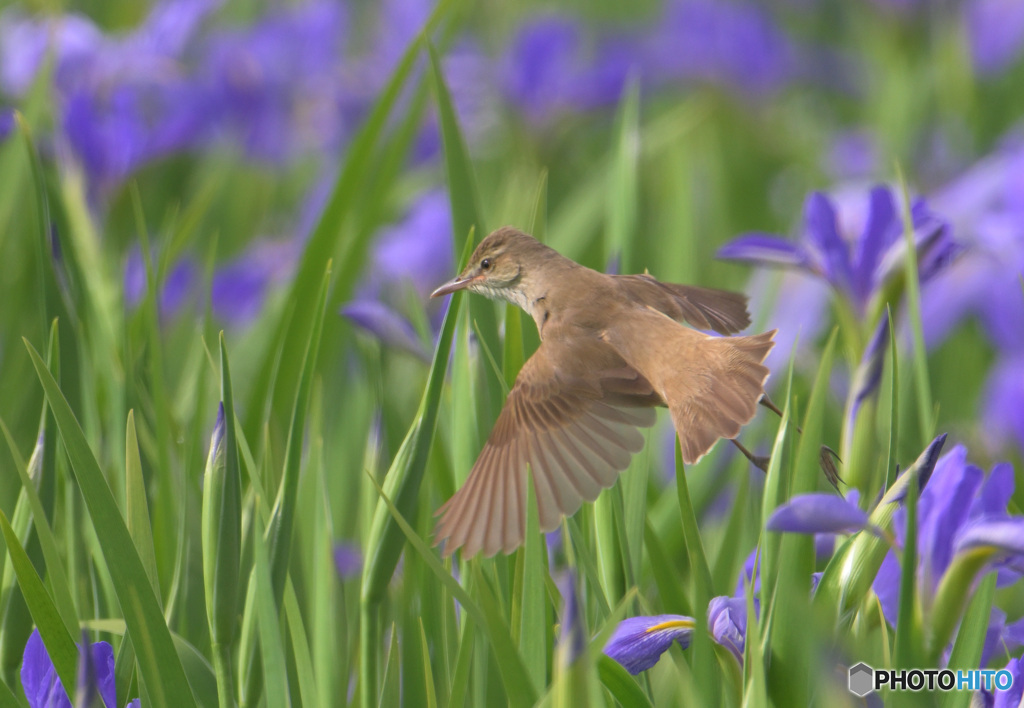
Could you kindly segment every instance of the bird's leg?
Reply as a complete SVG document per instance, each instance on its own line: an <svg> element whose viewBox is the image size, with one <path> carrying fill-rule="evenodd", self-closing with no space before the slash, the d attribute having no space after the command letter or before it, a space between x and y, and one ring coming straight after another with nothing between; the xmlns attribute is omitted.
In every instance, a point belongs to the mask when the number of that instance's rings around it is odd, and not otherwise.
<svg viewBox="0 0 1024 708"><path fill-rule="evenodd" d="M763 393L761 398L759 399L759 403L763 406L774 412L776 414L781 418L783 414L781 410L773 403L766 393ZM799 426L795 426L798 433L802 434L802 430Z"/></svg>
<svg viewBox="0 0 1024 708"><path fill-rule="evenodd" d="M767 393L763 393L759 401L761 405L776 413L780 418L782 415L782 411L772 402Z"/></svg>
<svg viewBox="0 0 1024 708"><path fill-rule="evenodd" d="M752 453L741 443L736 438L729 439L751 463L758 468L767 473L770 458L766 456L756 456Z"/></svg>
<svg viewBox="0 0 1024 708"><path fill-rule="evenodd" d="M837 453L827 445L821 445L819 452L819 465L830 484L839 492L839 482L845 483L839 475L838 466L842 461ZM770 399L765 392L759 400L760 404L782 417L782 412ZM742 446L734 440L734 442L755 465L760 466ZM803 434L801 429L798 425L796 429L798 433ZM758 458L767 460L769 458Z"/></svg>

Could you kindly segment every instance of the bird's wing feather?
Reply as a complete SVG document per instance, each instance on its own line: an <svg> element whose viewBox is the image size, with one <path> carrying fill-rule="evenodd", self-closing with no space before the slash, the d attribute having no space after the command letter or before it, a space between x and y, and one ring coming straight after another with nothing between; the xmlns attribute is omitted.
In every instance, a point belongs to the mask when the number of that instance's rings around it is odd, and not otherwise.
<svg viewBox="0 0 1024 708"><path fill-rule="evenodd" d="M601 340L581 336L571 339L548 337L523 367L490 436L463 487L437 512L442 515L436 530L436 543L445 542L445 556L461 547L467 558L482 550L488 557L499 551L510 552L521 544L525 534L527 465L532 469L541 530L555 530L562 516L574 513L584 500L591 501L628 466L631 455L643 448L644 438L637 428L653 426L656 415L652 407L661 401L648 382Z"/></svg>
<svg viewBox="0 0 1024 708"><path fill-rule="evenodd" d="M631 301L651 307L677 321L684 321L700 329L713 330L722 334L735 334L750 325L750 318L746 308L747 296L738 293L710 288L661 282L647 274L614 276L614 280L618 286Z"/></svg>

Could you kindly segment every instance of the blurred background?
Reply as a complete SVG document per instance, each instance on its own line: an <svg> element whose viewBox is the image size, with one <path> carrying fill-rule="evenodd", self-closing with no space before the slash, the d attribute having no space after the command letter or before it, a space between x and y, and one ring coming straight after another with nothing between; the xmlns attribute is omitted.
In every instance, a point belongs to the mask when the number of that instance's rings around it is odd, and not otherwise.
<svg viewBox="0 0 1024 708"><path fill-rule="evenodd" d="M486 225L529 225L541 176L546 176L547 242L597 268L648 269L661 279L749 290L758 325L783 329L772 362L783 364L800 332L798 358L829 330L829 301L819 278L756 272L714 259L717 246L746 231L774 232L799 240L802 202L812 189L835 195L842 237L854 244L866 218L868 188L893 181L899 164L912 196L922 195L969 253L924 298L925 332L935 356L934 386L957 390L956 404L939 412L995 453L1012 454L1024 438L1024 312L1018 279L1024 267L1024 206L1020 120L1024 106L1024 6L1012 0L826 2L799 0L762 4L711 0L644 3L490 3L460 6L433 37L477 174ZM210 307L213 322L244 342L259 338L258 323L291 276L354 137L433 4L419 1L254 3L182 0L170 2L15 3L0 14L0 128L6 165L18 160L11 108L24 112L43 160L76 177L97 236L99 265L122 280L112 294L129 321L147 286L133 193L148 223L159 284L159 307L163 341L178 343ZM424 357L440 310L424 296L453 272L452 228L436 113L421 87L406 87L388 130L409 132L365 206L345 220L366 237L366 247L344 255L357 281L341 284L349 323L393 350ZM625 264L607 243L609 171L616 157L615 115L630 86L640 93L635 162L633 247ZM4 302L17 302L32 269L15 267L25 258L26 173L8 168L1 203ZM27 364L18 349L32 307L7 307L2 315L5 345L0 407L9 418L36 394L19 373ZM344 376L354 332L336 321L338 357L329 376ZM396 406L410 406L417 387L382 392ZM416 374L414 361L386 362Z"/></svg>
<svg viewBox="0 0 1024 708"><path fill-rule="evenodd" d="M1024 413L1024 3L1014 0L778 0L770 4L729 0L676 0L450 3L429 32L476 177L470 184L452 182L426 52L415 52L407 81L390 81L436 7L424 0L269 2L207 0L39 2L3 3L0 29L0 414L23 451L36 440L42 394L21 338L43 350L53 313L61 314L62 386L106 470L124 467L124 416L134 409L144 469L164 469L175 482L149 481L159 568L167 586L182 520L199 507L159 509L171 498L199 496L198 480L217 408L215 336L225 329L235 379L236 410L262 469L280 468L298 367L276 325L314 302L294 299L310 272L318 282L328 256L335 261L313 398L335 538L361 539L376 496L361 470L386 470L416 413L444 310L428 293L455 272L466 225L452 211L469 187L478 193L477 239L502 224L517 225L587 266L748 292L755 330L779 328L770 390L784 391L791 359L795 391L807 394L823 341L841 324L826 425L841 453L853 434L849 410L871 369L870 339L889 305L900 342L911 343L899 273L903 188L914 204L914 226L928 222L943 244L933 269L922 272L921 319L938 429L967 444L976 464L1023 459ZM430 464L466 469L501 404L493 393L473 433L446 446ZM727 476L696 481L696 506L712 514ZM671 432L665 424L651 463L671 479ZM16 474L0 474L0 508L12 510L20 488ZM753 431L747 445L766 453L775 421ZM299 268L317 233L337 235L319 239L315 270ZM913 459L922 447L908 435L899 459ZM373 113L388 91L397 91L392 111ZM537 340L532 323L523 322L527 356ZM370 147L364 130L377 121L382 136ZM442 438L453 436L448 413L439 419ZM479 350L479 379L494 378ZM728 260L719 249L740 237Z"/></svg>

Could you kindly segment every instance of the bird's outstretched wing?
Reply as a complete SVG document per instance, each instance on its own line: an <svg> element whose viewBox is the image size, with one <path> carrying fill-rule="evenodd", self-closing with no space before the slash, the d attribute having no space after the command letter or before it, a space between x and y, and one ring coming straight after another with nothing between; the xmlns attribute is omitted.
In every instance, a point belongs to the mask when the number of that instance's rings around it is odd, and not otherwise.
<svg viewBox="0 0 1024 708"><path fill-rule="evenodd" d="M684 321L699 329L712 330L722 334L733 334L743 330L751 323L746 307L747 297L742 294L710 288L661 282L646 274L614 276L614 280L630 301L649 306L677 321Z"/></svg>
<svg viewBox="0 0 1024 708"><path fill-rule="evenodd" d="M467 557L482 550L487 557L500 551L511 552L523 542L526 522L527 464L532 471L542 531L555 530L562 516L574 513L584 500L592 502L603 488L610 487L645 441L638 428L652 426L657 415L653 407L661 401L648 382L629 366L604 341L579 337L571 341L547 336L536 353L524 365L489 438L463 487L436 513L442 515L435 533L435 544L445 542L444 555L449 555L461 547Z"/></svg>

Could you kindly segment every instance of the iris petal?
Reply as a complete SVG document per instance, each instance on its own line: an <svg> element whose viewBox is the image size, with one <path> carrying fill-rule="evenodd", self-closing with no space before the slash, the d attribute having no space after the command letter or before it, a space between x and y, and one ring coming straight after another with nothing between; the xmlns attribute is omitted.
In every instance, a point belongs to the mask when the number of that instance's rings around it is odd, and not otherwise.
<svg viewBox="0 0 1024 708"><path fill-rule="evenodd" d="M622 664L631 674L635 675L654 666L662 654L669 649L673 642L678 642L684 649L689 646L695 624L693 618L677 615L666 614L628 618L620 623L604 648L604 653Z"/></svg>
<svg viewBox="0 0 1024 708"><path fill-rule="evenodd" d="M768 234L758 233L750 233L732 240L719 249L717 258L777 266L786 266L810 269L811 260L806 250L801 246Z"/></svg>
<svg viewBox="0 0 1024 708"><path fill-rule="evenodd" d="M803 533L840 533L863 529L868 524L868 518L865 512L841 497L826 493L815 493L797 496L775 510L766 525L767 530Z"/></svg>

